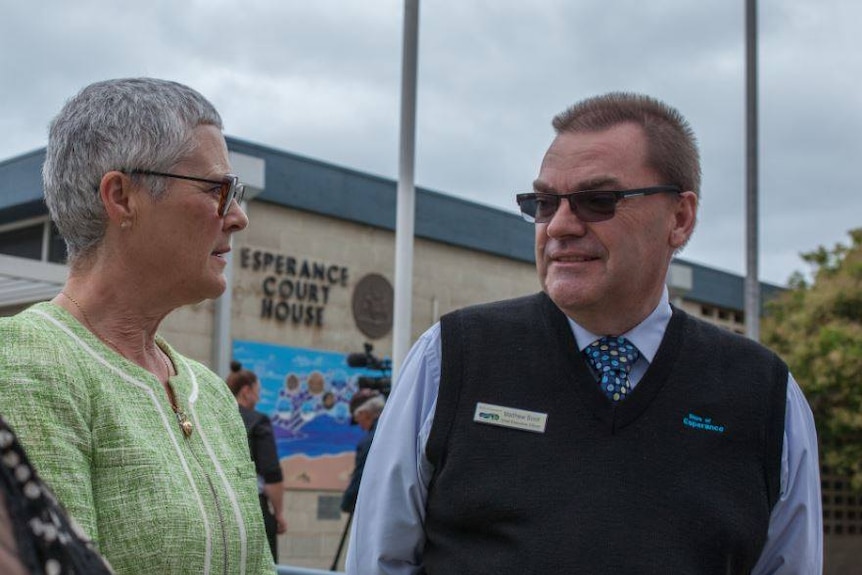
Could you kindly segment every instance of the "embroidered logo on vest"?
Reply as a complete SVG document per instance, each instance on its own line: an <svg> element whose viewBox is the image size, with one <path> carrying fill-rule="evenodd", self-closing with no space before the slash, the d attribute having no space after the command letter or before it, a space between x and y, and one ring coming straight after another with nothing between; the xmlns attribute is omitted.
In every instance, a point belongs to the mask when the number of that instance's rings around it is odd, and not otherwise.
<svg viewBox="0 0 862 575"><path fill-rule="evenodd" d="M724 433L726 427L712 421L712 418L698 416L690 412L686 417L683 418L683 424L689 428L718 433Z"/></svg>

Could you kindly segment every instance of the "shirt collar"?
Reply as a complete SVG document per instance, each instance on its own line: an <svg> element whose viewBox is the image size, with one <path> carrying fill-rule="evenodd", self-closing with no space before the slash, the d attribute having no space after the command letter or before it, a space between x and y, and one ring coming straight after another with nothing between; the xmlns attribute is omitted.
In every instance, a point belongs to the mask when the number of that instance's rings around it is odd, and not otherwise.
<svg viewBox="0 0 862 575"><path fill-rule="evenodd" d="M669 303L669 296L667 287L665 285L659 302L656 307L643 321L627 332L623 334L639 350L641 357L651 363L661 343L665 331L672 315L672 310ZM594 341L602 336L594 334L582 327L573 320L567 316L568 321L571 328L579 349L582 351Z"/></svg>

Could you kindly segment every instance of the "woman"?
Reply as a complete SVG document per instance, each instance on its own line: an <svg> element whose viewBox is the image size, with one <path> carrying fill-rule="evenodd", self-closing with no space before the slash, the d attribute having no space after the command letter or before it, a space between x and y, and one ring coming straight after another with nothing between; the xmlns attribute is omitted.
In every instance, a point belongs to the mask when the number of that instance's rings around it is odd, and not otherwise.
<svg viewBox="0 0 862 575"><path fill-rule="evenodd" d="M277 543L277 535L287 532L287 525L283 512L283 496L284 492L283 475L279 461L271 421L267 415L254 409L260 399L261 384L258 378L253 371L242 369L241 362L233 361L226 383L236 399L241 417L245 425L250 453L257 472L259 499L268 541L274 560L278 562Z"/></svg>
<svg viewBox="0 0 862 575"><path fill-rule="evenodd" d="M225 288L224 268L232 234L245 228L249 221L238 204L242 190L230 168L220 115L203 96L181 84L153 79L126 79L101 82L88 86L68 102L51 124L43 174L46 203L68 249L69 276L59 296L0 321L0 402L36 467L69 512L118 573L274 573L256 498L255 474L234 400L218 376L199 363L182 356L157 334L160 322L176 308L219 296Z"/></svg>

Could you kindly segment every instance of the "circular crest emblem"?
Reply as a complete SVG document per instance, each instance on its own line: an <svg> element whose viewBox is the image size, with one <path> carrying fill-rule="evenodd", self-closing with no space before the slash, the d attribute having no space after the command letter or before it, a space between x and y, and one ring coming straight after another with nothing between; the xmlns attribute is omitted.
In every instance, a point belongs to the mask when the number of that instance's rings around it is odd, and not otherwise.
<svg viewBox="0 0 862 575"><path fill-rule="evenodd" d="M356 325L363 334L372 339L378 339L384 337L390 332L393 323L394 291L388 280L382 275L373 273L365 276L358 282L354 290L352 300L352 310Z"/></svg>

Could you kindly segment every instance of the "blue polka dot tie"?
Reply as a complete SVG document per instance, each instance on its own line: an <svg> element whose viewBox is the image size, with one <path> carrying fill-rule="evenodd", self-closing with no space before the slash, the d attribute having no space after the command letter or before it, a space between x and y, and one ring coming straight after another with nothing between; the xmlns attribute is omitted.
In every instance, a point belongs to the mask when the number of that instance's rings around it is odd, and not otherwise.
<svg viewBox="0 0 862 575"><path fill-rule="evenodd" d="M628 375L639 356L639 352L635 346L624 337L613 337L605 336L593 342L584 351L588 360L595 370L602 390L613 403L624 400L631 391Z"/></svg>

